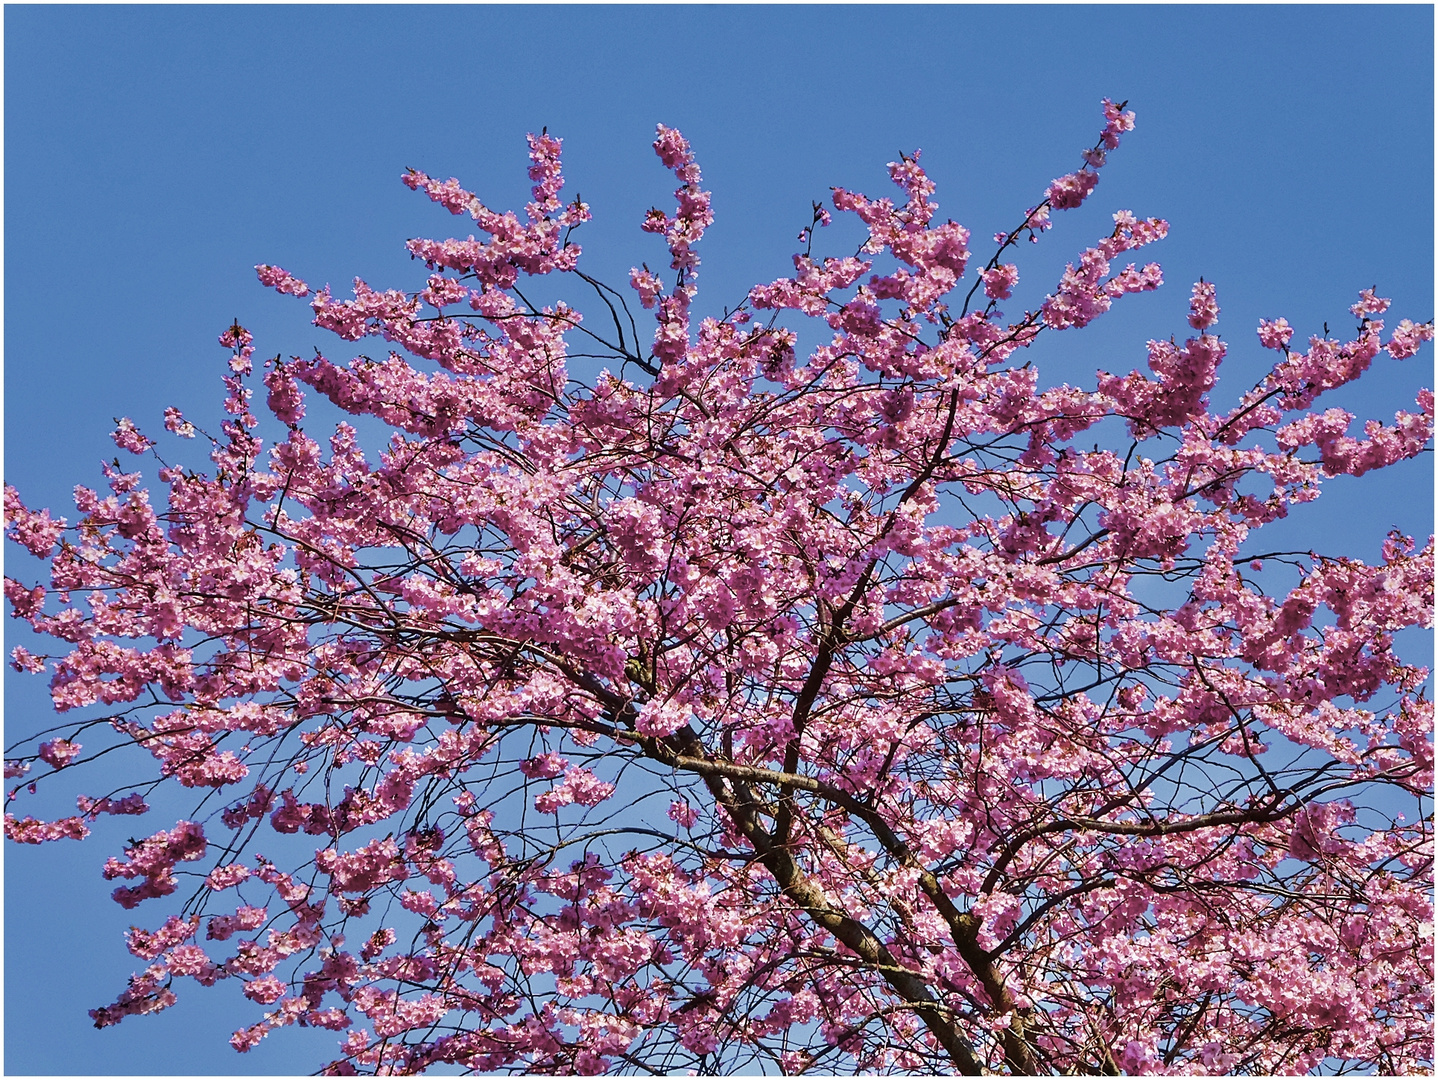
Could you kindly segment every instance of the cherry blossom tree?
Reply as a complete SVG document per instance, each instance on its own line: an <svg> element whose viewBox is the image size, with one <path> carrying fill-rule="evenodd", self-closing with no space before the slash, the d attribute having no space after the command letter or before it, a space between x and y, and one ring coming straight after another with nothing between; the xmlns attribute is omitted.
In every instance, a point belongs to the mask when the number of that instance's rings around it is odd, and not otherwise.
<svg viewBox="0 0 1438 1080"><path fill-rule="evenodd" d="M1267 547L1259 533L1341 475L1356 476L1426 451L1433 421L1431 391L1388 424L1317 405L1320 396L1419 351L1433 324L1385 317L1388 301L1364 289L1348 332L1307 337L1278 316L1225 343L1214 284L1194 284L1187 328L1147 347L1146 365L1070 384L1043 378L1030 349L1163 282L1158 264L1127 261L1168 232L1167 222L1120 210L1035 309L1006 317L1025 246L1089 196L1134 115L1106 100L1101 136L975 263L967 229L939 218L918 153L889 165L897 199L836 189L800 234L793 275L754 287L736 308L698 317L696 247L713 217L690 146L661 125L653 149L678 179L676 207L644 218L670 255L663 273L636 267L625 291L586 273L573 236L590 211L561 197L560 140L530 137L532 198L521 213L493 211L458 183L408 171L403 182L476 226L481 238L408 241L429 277L415 293L355 282L351 300L264 265L261 283L311 303L315 325L369 351L350 360L278 355L262 364L263 423L251 333L229 326L223 426L214 435L168 408L166 450L126 418L113 434L121 450L157 461L158 499L117 458L103 493L77 487L72 521L5 495L8 537L49 566L45 585L5 578L13 614L55 643L48 653L14 647L14 667L48 675L60 725L8 748L6 835L19 844L84 838L99 815L160 815L151 802L190 807L144 827L102 869L140 922L127 938L140 970L92 1018L101 1027L169 1007L187 984L239 980L254 1006L231 1041L242 1053L284 1024L342 1032L331 1071L746 1072L1270 1073L1425 1070L1432 1060L1430 729L1427 671L1399 658L1394 635L1431 622L1433 542L1389 534L1379 562ZM1228 349L1271 359L1224 411L1209 402ZM855 215L867 235L853 255L818 256L832 213ZM25 803L72 782L73 816L36 818ZM208 466L178 464L188 445L208 448ZM111 787L126 754L133 781Z"/></svg>

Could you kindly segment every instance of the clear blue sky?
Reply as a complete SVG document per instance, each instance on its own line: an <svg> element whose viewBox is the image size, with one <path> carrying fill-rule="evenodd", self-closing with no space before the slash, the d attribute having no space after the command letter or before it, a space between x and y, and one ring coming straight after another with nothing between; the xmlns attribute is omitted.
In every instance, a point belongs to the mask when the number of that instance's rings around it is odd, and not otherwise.
<svg viewBox="0 0 1438 1080"><path fill-rule="evenodd" d="M1157 294L1127 298L1090 330L1066 333L1044 358L1052 382L1143 365L1145 339L1184 332L1188 286L1201 275L1217 284L1233 385L1257 372L1256 320L1284 314L1299 334L1352 327L1346 308L1367 285L1395 299L1395 316L1433 316L1433 10L1429 7L513 7L9 7L5 11L5 475L31 503L66 511L74 483L98 484L112 417L127 415L155 434L168 403L205 422L219 415L220 332L235 317L254 331L260 357L339 343L308 326L306 306L258 287L252 265L270 261L342 293L357 273L377 287L418 287L402 241L463 226L398 183L405 166L461 179L495 208L518 207L527 195L523 135L545 125L564 138L570 185L592 205L596 220L580 232L589 270L617 284L631 264L659 259L663 247L636 227L646 208L665 205L674 183L648 149L657 121L681 128L696 148L718 219L701 246L700 308L736 302L750 284L782 275L810 203L835 184L886 195L885 162L921 147L942 209L982 239L1013 223L1100 129L1099 98L1130 99L1139 127L1112 159L1092 200L1023 256L1020 304L1036 305L1069 258L1098 237L1116 208L1169 218L1173 233L1156 251L1170 284ZM224 1040L257 1013L232 985L186 992L175 1009L97 1033L85 1010L112 1000L138 962L123 950L122 929L158 916L118 909L99 873L104 843L5 849L5 1071L11 1073L284 1073L309 1071L334 1045L332 1033L286 1030L242 1058ZM1431 457L1358 482L1335 483L1314 515L1291 526L1370 559L1390 523L1427 535L1432 517ZM1383 359L1372 389L1344 399L1352 411L1389 420L1431 376L1431 349L1402 368ZM7 675L7 741L48 724L43 686ZM7 551L11 573L36 573Z"/></svg>

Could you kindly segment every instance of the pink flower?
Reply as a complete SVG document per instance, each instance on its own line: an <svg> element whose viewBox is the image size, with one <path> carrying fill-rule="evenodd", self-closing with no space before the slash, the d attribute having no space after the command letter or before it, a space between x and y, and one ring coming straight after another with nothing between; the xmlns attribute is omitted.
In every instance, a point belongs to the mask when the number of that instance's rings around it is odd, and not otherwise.
<svg viewBox="0 0 1438 1080"><path fill-rule="evenodd" d="M601 781L589 770L576 766L571 766L566 770L562 782L537 796L534 803L536 809L542 813L557 813L562 807L574 803L589 807L595 806L609 798L615 790L614 784Z"/></svg>
<svg viewBox="0 0 1438 1080"><path fill-rule="evenodd" d="M291 425L297 425L305 416L304 396L293 377L285 366L277 364L274 369L266 373L264 381L269 390L267 401L268 407L281 422Z"/></svg>
<svg viewBox="0 0 1438 1080"><path fill-rule="evenodd" d="M143 454L154 446L154 442L139 432L134 423L128 418L121 418L116 421L117 426L111 437L119 447L133 454Z"/></svg>
<svg viewBox="0 0 1438 1080"><path fill-rule="evenodd" d="M126 849L124 860L112 857L106 861L102 874L106 879L143 877L144 881L138 886L117 888L113 894L115 901L130 910L144 900L172 894L178 886L172 869L177 862L198 860L204 857L207 847L202 825L182 820L173 829L136 842Z"/></svg>
<svg viewBox="0 0 1438 1080"><path fill-rule="evenodd" d="M441 204L453 214L458 215L468 213L477 217L484 209L474 195L464 189L455 177L444 182L434 181L424 173L410 169L402 175L402 182L413 190L423 188L432 200Z"/></svg>
<svg viewBox="0 0 1438 1080"><path fill-rule="evenodd" d="M1371 315L1381 314L1389 308L1391 301L1376 296L1376 289L1370 288L1362 291L1360 295L1360 300L1349 309L1352 314L1360 318L1366 318Z"/></svg>
<svg viewBox="0 0 1438 1080"><path fill-rule="evenodd" d="M641 270L633 267L630 272L630 285L639 295L641 305L647 309L652 309L659 297L663 295L664 287L659 278L647 269Z"/></svg>
<svg viewBox="0 0 1438 1080"><path fill-rule="evenodd" d="M147 813L150 808L140 793L133 793L117 800L106 797L96 800L83 795L77 797L77 808L92 820L102 814L122 816L138 816Z"/></svg>
<svg viewBox="0 0 1438 1080"><path fill-rule="evenodd" d="M1138 1040L1131 1040L1126 1045L1117 1063L1124 1073L1130 1075L1152 1074L1156 1071L1155 1067L1162 1065L1161 1061L1147 1042Z"/></svg>
<svg viewBox="0 0 1438 1080"><path fill-rule="evenodd" d="M228 940L236 931L247 931L256 929L263 925L267 916L266 907L244 905L239 907L234 915L222 915L209 918L207 925L207 937L212 940Z"/></svg>
<svg viewBox="0 0 1438 1080"><path fill-rule="evenodd" d="M1335 852L1342 844L1335 830L1346 816L1343 807L1335 803L1312 803L1300 809L1294 816L1289 842L1289 853L1292 857L1312 862L1320 861L1325 854Z"/></svg>
<svg viewBox="0 0 1438 1080"><path fill-rule="evenodd" d="M1399 360L1409 358L1417 353L1422 343L1434 339L1434 323L1414 324L1411 320L1402 319L1394 331L1392 337L1386 348L1392 357Z"/></svg>
<svg viewBox="0 0 1438 1080"><path fill-rule="evenodd" d="M40 758L58 770L68 765L81 751L81 744L69 741L62 738L48 741L40 744L38 752Z"/></svg>
<svg viewBox="0 0 1438 1080"><path fill-rule="evenodd" d="M166 407L164 414L164 421L167 430L183 438L194 438L196 433L194 425L185 419L179 409L172 407Z"/></svg>
<svg viewBox="0 0 1438 1080"><path fill-rule="evenodd" d="M175 993L161 984L168 975L167 967L155 964L139 975L132 975L128 986L112 1005L93 1010L89 1013L97 1028L103 1028L118 1023L127 1015L142 1015L160 1011L173 1005L177 999Z"/></svg>
<svg viewBox="0 0 1438 1080"><path fill-rule="evenodd" d="M8 813L4 816L5 836L18 843L37 844L62 839L83 839L90 834L81 817L72 817L46 822L30 817L19 819Z"/></svg>
<svg viewBox="0 0 1438 1080"><path fill-rule="evenodd" d="M45 669L45 660L33 654L22 646L15 646L11 652L11 667L16 671L34 674L42 673Z"/></svg>
<svg viewBox="0 0 1438 1080"><path fill-rule="evenodd" d="M1101 139L1105 147L1112 150L1119 145L1119 135L1133 130L1135 125L1135 113L1131 111L1123 111L1123 105L1117 105L1108 99L1104 99L1102 104L1106 123Z"/></svg>
<svg viewBox="0 0 1438 1080"><path fill-rule="evenodd" d="M131 927L126 936L128 948L132 954L146 960L153 960L165 952L193 938L198 928L198 917L183 919L177 916L170 916L161 928L153 932Z"/></svg>
<svg viewBox="0 0 1438 1080"><path fill-rule="evenodd" d="M287 990L287 985L273 975L267 975L260 978L250 980L245 984L243 992L245 996L262 1004L270 1004L282 998Z"/></svg>
<svg viewBox="0 0 1438 1080"><path fill-rule="evenodd" d="M435 274L429 277L426 289L421 292L420 297L427 303L437 308L441 308L458 303L468 297L469 291L462 281Z"/></svg>
<svg viewBox="0 0 1438 1080"><path fill-rule="evenodd" d="M676 129L668 128L661 124L657 129L657 134L653 146L665 167L672 170L678 170L692 163L693 159L688 143Z"/></svg>
<svg viewBox="0 0 1438 1080"><path fill-rule="evenodd" d="M260 283L281 293L302 297L307 296L310 290L307 284L279 267L260 264L255 267Z"/></svg>
<svg viewBox="0 0 1438 1080"><path fill-rule="evenodd" d="M66 524L64 519L52 519L48 510L34 512L25 507L14 487L6 484L4 499L4 514L8 534L38 558L48 557L64 531Z"/></svg>
<svg viewBox="0 0 1438 1080"><path fill-rule="evenodd" d="M1284 350L1292 338L1293 330L1286 319L1280 317L1275 321L1261 320L1257 331L1260 341L1264 348L1276 350Z"/></svg>
<svg viewBox="0 0 1438 1080"><path fill-rule="evenodd" d="M1190 314L1187 322L1194 328L1200 330L1206 330L1217 322L1220 309L1216 301L1214 286L1201 280L1193 286L1190 302Z"/></svg>
<svg viewBox="0 0 1438 1080"><path fill-rule="evenodd" d="M343 853L332 847L316 854L315 867L331 878L331 891L338 892L364 893L388 883L405 881L409 874L399 848L392 838L373 841L351 852Z"/></svg>
<svg viewBox="0 0 1438 1080"><path fill-rule="evenodd" d="M691 714L689 710L670 699L647 702L640 708L635 724L636 730L643 734L662 737L670 735L687 724Z"/></svg>
<svg viewBox="0 0 1438 1080"><path fill-rule="evenodd" d="M1052 181L1045 193L1045 197L1053 208L1060 210L1078 208L1097 185L1099 174L1095 171L1084 170L1079 172L1064 175Z"/></svg>
<svg viewBox="0 0 1438 1080"><path fill-rule="evenodd" d="M34 622L42 613L47 592L42 585L27 590L20 582L6 577L4 587L5 596L11 603L13 613L18 617ZM17 662L17 670L35 670L34 664L29 658L31 654L21 646L17 646L18 656L12 649L12 656ZM39 669L43 670L43 662Z"/></svg>
<svg viewBox="0 0 1438 1080"><path fill-rule="evenodd" d="M546 779L560 775L569 764L567 759L557 753L549 752L521 762L519 767L522 774L529 777Z"/></svg>
<svg viewBox="0 0 1438 1080"><path fill-rule="evenodd" d="M169 951L165 961L172 974L191 977L202 985L209 986L214 984L220 976L220 971L203 949L196 945L190 944L177 946Z"/></svg>
<svg viewBox="0 0 1438 1080"><path fill-rule="evenodd" d="M985 294L990 298L996 300L1008 299L1012 295L1012 291L1018 280L1018 267L1013 264L1000 264L995 267L983 272L982 277Z"/></svg>
<svg viewBox="0 0 1438 1080"><path fill-rule="evenodd" d="M395 942L397 936L395 930L388 928L382 928L373 934L361 949L361 957L367 961L372 960L382 954L384 950Z"/></svg>
<svg viewBox="0 0 1438 1080"><path fill-rule="evenodd" d="M206 884L211 890L218 891L236 886L250 877L251 873L247 867L238 863L233 863L222 867L218 867L210 872L206 879Z"/></svg>
<svg viewBox="0 0 1438 1080"><path fill-rule="evenodd" d="M231 1046L238 1052L245 1053L257 1046L271 1030L271 1025L262 1022L245 1029L238 1030L232 1035L229 1041Z"/></svg>

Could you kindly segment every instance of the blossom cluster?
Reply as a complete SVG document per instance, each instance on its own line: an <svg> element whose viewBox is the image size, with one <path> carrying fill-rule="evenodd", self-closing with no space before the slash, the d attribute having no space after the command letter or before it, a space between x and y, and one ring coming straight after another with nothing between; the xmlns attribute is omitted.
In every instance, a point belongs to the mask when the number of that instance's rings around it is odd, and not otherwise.
<svg viewBox="0 0 1438 1080"><path fill-rule="evenodd" d="M1431 446L1432 392L1386 422L1359 418L1322 396L1418 353L1434 332L1364 288L1351 338L1265 318L1252 336L1218 337L1220 284L1200 279L1170 313L1177 331L1101 371L1053 378L1034 342L1058 341L1163 285L1161 267L1122 258L1165 239L1169 223L1120 210L1030 312L1004 316L1021 282L1016 240L1047 235L1055 212L1088 199L1134 115L1106 100L1098 140L990 252L939 208L917 151L889 164L890 196L834 188L830 207L862 228L859 250L823 252L830 210L816 203L791 266L718 315L700 313L697 247L714 219L694 150L676 129L659 126L652 148L678 187L641 225L668 260L631 269L627 294L578 269L586 204L562 200L561 142L546 132L528 138L530 198L520 212L493 210L458 182L407 171L403 181L484 235L407 242L424 269L410 290L355 281L349 299L263 263L260 283L308 302L315 328L363 352L255 362L255 338L237 322L223 332L222 417L212 436L172 406L162 424L210 462L157 463L155 489L114 462L63 518L5 491L6 534L18 545L5 597L45 645L12 650L15 669L48 674L59 725L8 750L6 836L23 845L85 839L102 815L147 816L181 796L194 812L109 856L101 872L138 921L125 941L144 969L91 1017L101 1027L170 1007L189 984L241 983L237 1052L290 1025L341 1033L329 1073L496 1072L1276 1073L1423 1070L1432 1066L1432 708L1425 669L1404 659L1405 631L1432 623L1433 542L1393 532L1372 561L1273 547L1262 527L1302 512L1329 479L1398 465ZM142 775L124 786L78 792L97 761L130 760ZM115 443L143 460L158 446L133 420L116 420ZM41 790L76 797L76 815L42 821ZM528 287L600 297L598 319ZM1258 371L1215 413L1210 397L1243 365Z"/></svg>

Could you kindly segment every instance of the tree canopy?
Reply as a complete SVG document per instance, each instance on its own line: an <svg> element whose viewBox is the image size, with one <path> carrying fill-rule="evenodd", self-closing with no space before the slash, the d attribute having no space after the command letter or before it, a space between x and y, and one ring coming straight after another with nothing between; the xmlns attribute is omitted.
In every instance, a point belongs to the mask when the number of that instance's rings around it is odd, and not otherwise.
<svg viewBox="0 0 1438 1080"><path fill-rule="evenodd" d="M641 226L664 240L667 268L635 267L625 290L586 274L575 237L590 211L562 194L559 138L530 136L532 199L521 212L495 212L458 183L409 170L403 180L483 235L407 243L429 274L419 291L379 290L358 279L348 300L271 265L256 268L262 284L311 302L316 326L375 355L257 358L249 331L226 329L225 422L213 435L168 408L169 435L209 447L209 467L190 468L126 418L113 434L123 452L156 460L160 499L116 459L103 492L77 487L74 523L5 494L8 536L50 566L47 584L5 578L13 613L53 640L53 652L12 651L17 669L48 674L60 725L6 750L7 836L20 844L84 838L98 815L145 815L157 793L188 789L189 816L145 827L103 866L116 901L147 922L127 939L143 969L93 1017L98 1027L169 1007L186 983L238 979L255 1006L231 1041L241 1052L290 1023L343 1031L330 1071L751 1072L1266 1073L1421 1070L1432 1063L1430 711L1426 670L1399 657L1394 635L1432 622L1432 542L1390 533L1378 562L1266 546L1260 532L1340 475L1360 476L1429 448L1432 392L1386 423L1319 406L1320 396L1419 351L1433 324L1391 318L1375 287L1358 294L1348 332L1307 337L1278 316L1226 343L1214 284L1194 283L1187 327L1147 345L1147 370L1097 371L1083 386L1044 377L1030 348L1163 283L1160 265L1137 258L1169 225L1120 210L1035 309L1005 315L1026 246L1092 193L1134 115L1105 100L1101 134L991 245L937 212L918 153L889 164L895 198L837 189L802 228L792 276L754 286L740 305L703 317L694 303L710 198L685 138L661 125L653 149L678 181L673 210L652 210ZM1210 405L1224 355L1238 347L1272 359L1227 410ZM69 782L79 798L75 815L41 821L25 799ZM867 235L850 255L823 254L833 213L855 215ZM94 791L89 762L133 760L133 782Z"/></svg>

